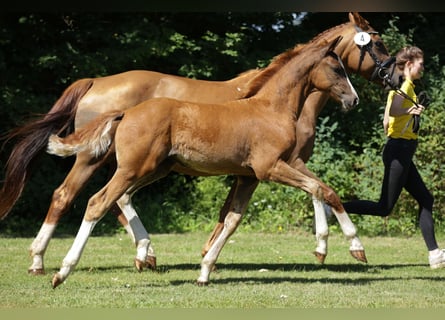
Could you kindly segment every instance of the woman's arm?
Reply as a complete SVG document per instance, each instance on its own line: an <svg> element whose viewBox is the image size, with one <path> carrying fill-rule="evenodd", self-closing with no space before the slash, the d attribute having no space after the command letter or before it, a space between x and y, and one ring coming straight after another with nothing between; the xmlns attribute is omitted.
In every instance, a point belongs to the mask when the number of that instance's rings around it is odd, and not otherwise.
<svg viewBox="0 0 445 320"><path fill-rule="evenodd" d="M420 115L424 109L424 106L418 104L419 108L415 105L409 108L403 108L402 106L405 99L402 95L398 94L395 94L393 98L391 106L389 111L389 115L393 117L410 114L415 115Z"/></svg>

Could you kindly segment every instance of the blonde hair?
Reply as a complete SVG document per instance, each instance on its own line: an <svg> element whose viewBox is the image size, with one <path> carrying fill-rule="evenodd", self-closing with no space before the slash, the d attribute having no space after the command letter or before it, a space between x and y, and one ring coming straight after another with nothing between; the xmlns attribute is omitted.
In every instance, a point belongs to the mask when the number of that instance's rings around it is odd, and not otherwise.
<svg viewBox="0 0 445 320"><path fill-rule="evenodd" d="M411 62L418 58L423 58L424 55L422 50L419 48L415 46L407 46L399 50L399 51L396 55L396 64L398 68L398 69L403 70L404 66L405 66L406 62L411 61Z"/></svg>

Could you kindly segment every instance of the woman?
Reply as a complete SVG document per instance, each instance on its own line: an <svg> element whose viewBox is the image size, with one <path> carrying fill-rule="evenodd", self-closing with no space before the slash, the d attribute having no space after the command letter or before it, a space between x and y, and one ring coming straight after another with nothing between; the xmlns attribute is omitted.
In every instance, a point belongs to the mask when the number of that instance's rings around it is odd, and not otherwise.
<svg viewBox="0 0 445 320"><path fill-rule="evenodd" d="M383 124L388 139L383 151L383 160L385 168L380 198L378 202L359 200L344 203L346 212L365 215L388 216L391 212L404 187L419 203L419 225L429 253L429 264L432 269L445 267L445 252L439 249L435 236L432 212L434 198L425 185L415 165L412 160L417 146L417 132L415 119L424 111L424 106L413 102L417 100L413 81L421 78L424 68L423 51L416 46L409 46L400 50L396 56L396 66L402 70L404 75L404 81L399 90L389 91Z"/></svg>

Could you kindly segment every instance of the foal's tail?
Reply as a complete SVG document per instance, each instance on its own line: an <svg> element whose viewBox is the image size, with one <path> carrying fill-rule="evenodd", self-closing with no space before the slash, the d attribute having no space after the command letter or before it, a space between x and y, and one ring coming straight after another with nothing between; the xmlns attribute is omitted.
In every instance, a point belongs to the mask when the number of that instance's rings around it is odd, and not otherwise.
<svg viewBox="0 0 445 320"><path fill-rule="evenodd" d="M63 138L54 134L49 137L47 148L47 152L54 155L65 157L73 155L83 151L89 151L94 157L98 158L106 153L114 140L114 137L118 123L123 117L125 111L113 111L102 114L82 128Z"/></svg>
<svg viewBox="0 0 445 320"><path fill-rule="evenodd" d="M5 167L5 179L2 187L0 191L0 220L5 218L22 193L25 184L28 178L30 164L46 145L49 135L55 132L59 134L65 131L68 131L74 120L79 101L91 87L93 83L93 79L82 79L75 82L66 89L47 114L22 126L12 130L0 139L4 140L3 146L12 139L19 139L18 143L14 146Z"/></svg>

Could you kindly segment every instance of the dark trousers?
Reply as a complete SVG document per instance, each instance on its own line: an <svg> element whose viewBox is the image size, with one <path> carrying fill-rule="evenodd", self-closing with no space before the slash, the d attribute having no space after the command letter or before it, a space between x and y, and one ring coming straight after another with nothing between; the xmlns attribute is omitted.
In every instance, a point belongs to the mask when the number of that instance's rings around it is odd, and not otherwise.
<svg viewBox="0 0 445 320"><path fill-rule="evenodd" d="M438 248L434 231L434 224L432 216L432 211L434 200L433 196L426 187L415 165L412 160L417 146L417 141L413 140L397 139L389 139L384 148L382 156L385 168L383 181L380 198L378 202L363 200L354 200L343 204L346 212L354 214L382 216L383 217L388 216L391 212L403 188L409 192L419 204L419 225L428 250L433 250Z"/></svg>

